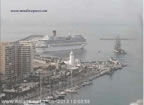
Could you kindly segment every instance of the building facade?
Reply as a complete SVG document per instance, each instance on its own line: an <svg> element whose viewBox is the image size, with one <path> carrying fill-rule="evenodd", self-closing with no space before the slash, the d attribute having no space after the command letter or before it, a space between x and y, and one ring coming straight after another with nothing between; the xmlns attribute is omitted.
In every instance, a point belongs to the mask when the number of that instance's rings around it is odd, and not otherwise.
<svg viewBox="0 0 144 105"><path fill-rule="evenodd" d="M23 42L11 43L4 42L0 44L0 72L3 76L3 80L4 79L8 81L12 81L21 80L27 77L32 72L33 68L33 51L32 47L30 43Z"/></svg>

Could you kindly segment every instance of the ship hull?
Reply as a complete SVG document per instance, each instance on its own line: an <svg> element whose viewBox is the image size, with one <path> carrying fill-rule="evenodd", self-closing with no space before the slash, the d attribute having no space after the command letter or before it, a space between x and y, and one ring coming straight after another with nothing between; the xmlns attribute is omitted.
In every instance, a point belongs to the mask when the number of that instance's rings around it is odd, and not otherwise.
<svg viewBox="0 0 144 105"><path fill-rule="evenodd" d="M125 51L121 49L122 50L118 50L114 49L114 52L117 53L122 54L126 54L126 52Z"/></svg>
<svg viewBox="0 0 144 105"><path fill-rule="evenodd" d="M80 49L85 48L83 47L87 44L80 44L82 45L72 46L64 46L56 47L42 48L36 48L36 52L38 53L42 53L53 52L65 51L74 50Z"/></svg>

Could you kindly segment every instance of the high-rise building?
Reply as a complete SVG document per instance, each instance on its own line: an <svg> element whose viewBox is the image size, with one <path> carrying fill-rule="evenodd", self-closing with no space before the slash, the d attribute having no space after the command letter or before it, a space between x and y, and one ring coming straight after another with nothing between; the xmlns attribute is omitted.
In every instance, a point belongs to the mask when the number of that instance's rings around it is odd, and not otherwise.
<svg viewBox="0 0 144 105"><path fill-rule="evenodd" d="M22 76L18 76L20 80L21 79L22 79L28 76L29 76L29 75L33 70L33 49L31 43L30 43L27 41L22 41L17 44L15 44L16 50L17 50L16 53L16 61L17 67L16 65L17 69L16 67L17 71L17 74Z"/></svg>
<svg viewBox="0 0 144 105"><path fill-rule="evenodd" d="M4 42L0 44L0 74L1 72L3 76L4 74L5 79L9 81L14 80L21 80L26 77L30 74L31 71L32 73L33 67L32 63L33 61L33 50L31 44L27 42L23 42L11 43Z"/></svg>
<svg viewBox="0 0 144 105"><path fill-rule="evenodd" d="M0 72L4 78L1 79L7 79L14 80L15 74L15 61L14 63L15 57L15 52L14 45L13 47L10 43L6 42L2 42L1 44L0 42Z"/></svg>

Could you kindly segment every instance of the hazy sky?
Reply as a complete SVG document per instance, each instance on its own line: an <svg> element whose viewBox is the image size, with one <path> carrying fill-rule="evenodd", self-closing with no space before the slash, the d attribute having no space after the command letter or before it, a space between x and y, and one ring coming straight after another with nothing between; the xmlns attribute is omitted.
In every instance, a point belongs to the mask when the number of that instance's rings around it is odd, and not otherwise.
<svg viewBox="0 0 144 105"><path fill-rule="evenodd" d="M84 23L113 24L131 24L139 22L140 16L142 16L142 0L1 0L1 5L2 5L1 9L2 21L2 25L8 25L27 24L25 25L32 24L54 24L73 23ZM21 9L44 9L49 11L46 13L13 13L9 11L12 10L16 10L16 9L20 10Z"/></svg>

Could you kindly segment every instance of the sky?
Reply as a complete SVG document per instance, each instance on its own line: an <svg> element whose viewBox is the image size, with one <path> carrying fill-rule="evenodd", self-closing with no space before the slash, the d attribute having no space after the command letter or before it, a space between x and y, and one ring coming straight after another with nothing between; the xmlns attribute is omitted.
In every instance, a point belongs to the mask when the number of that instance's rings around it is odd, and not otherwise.
<svg viewBox="0 0 144 105"><path fill-rule="evenodd" d="M24 24L28 25L33 24L46 24L44 25L51 24L60 24L69 23L67 24L75 23L92 24L90 23L101 24L134 24L140 21L141 20L142 12L142 0L1 0L1 14L2 20L1 18L2 25L13 25ZM9 11L12 10L20 10L23 9L30 9L34 10L41 9L48 10L48 12L44 13L13 13Z"/></svg>
<svg viewBox="0 0 144 105"><path fill-rule="evenodd" d="M52 28L57 28L57 26L63 26L70 25L68 26L77 25L81 25L85 26L92 25L97 25L97 26L101 24L104 25L111 25L115 24L117 25L121 24L126 25L131 25L142 26L142 0L0 0L1 1L0 6L1 7L0 11L1 35L1 40L14 40L24 37L24 35L37 34L47 34L49 31L48 26ZM17 12L11 12L11 10L27 10L25 9L34 10L46 10L49 12L40 12L36 13L28 12L21 12L23 13ZM59 31L62 32L62 30Z"/></svg>

